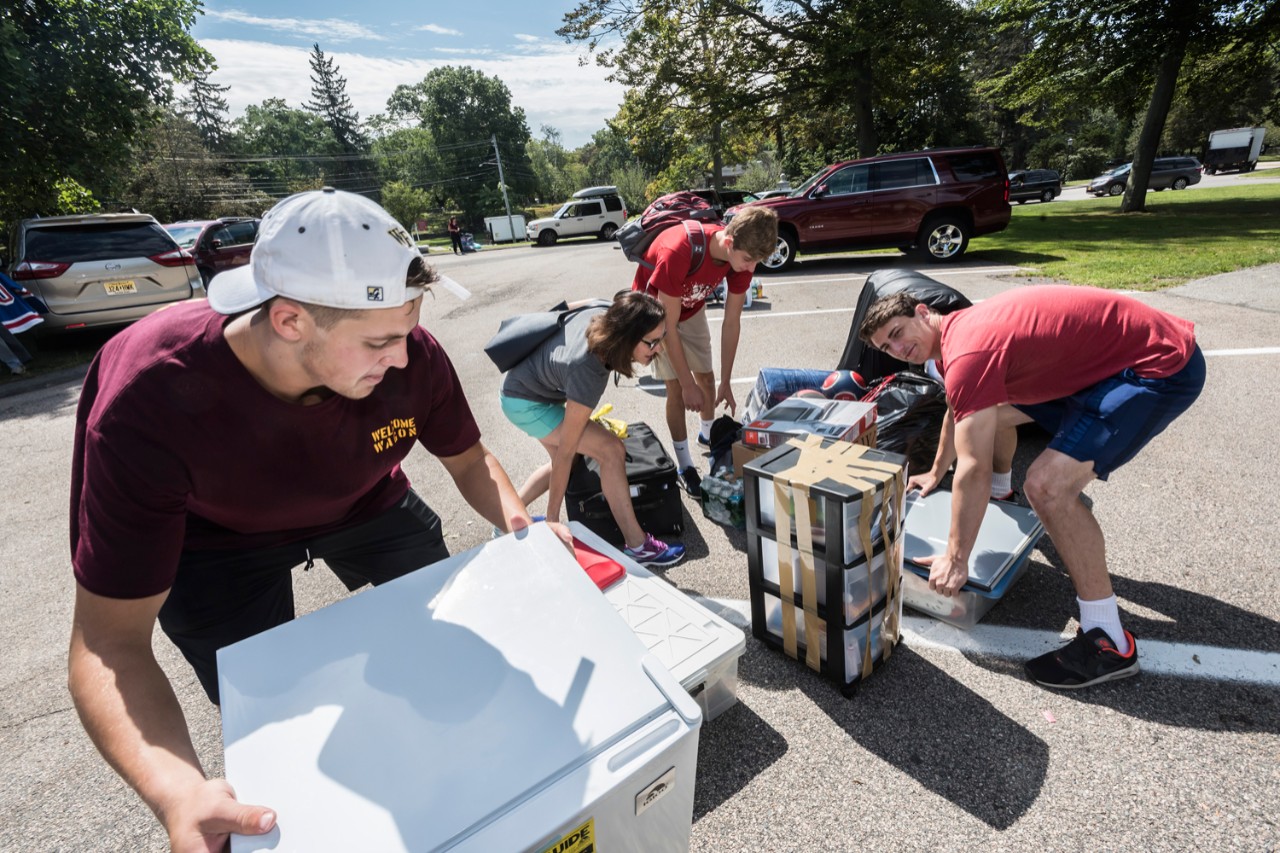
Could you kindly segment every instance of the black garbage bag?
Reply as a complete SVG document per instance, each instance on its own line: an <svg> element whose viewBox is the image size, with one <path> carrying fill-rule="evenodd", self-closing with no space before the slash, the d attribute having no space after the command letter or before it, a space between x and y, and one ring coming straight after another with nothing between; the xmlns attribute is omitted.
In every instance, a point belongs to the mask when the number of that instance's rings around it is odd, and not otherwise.
<svg viewBox="0 0 1280 853"><path fill-rule="evenodd" d="M863 401L876 403L877 409L877 448L905 455L908 459L908 473L912 475L926 472L931 468L936 454L947 406L944 386L932 377L909 371L904 371L884 377L873 384Z"/></svg>
<svg viewBox="0 0 1280 853"><path fill-rule="evenodd" d="M972 306L970 300L954 289L914 270L906 269L881 269L873 272L867 279L859 296L845 349L837 365L838 369L857 371L867 383L893 373L913 368L905 363L864 344L857 334L871 304L877 299L900 292L906 292L943 314Z"/></svg>

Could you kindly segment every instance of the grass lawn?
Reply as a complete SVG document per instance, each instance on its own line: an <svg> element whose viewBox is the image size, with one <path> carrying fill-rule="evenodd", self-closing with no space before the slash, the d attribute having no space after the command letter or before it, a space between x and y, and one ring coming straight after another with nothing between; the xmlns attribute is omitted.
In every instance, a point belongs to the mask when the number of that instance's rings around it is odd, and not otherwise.
<svg viewBox="0 0 1280 853"><path fill-rule="evenodd" d="M1182 191L1147 192L1145 213L1120 214L1120 197L1108 197L1014 206L1011 222L1006 231L978 238L969 251L974 258L1032 268L1032 274L1066 282L1117 289L1156 290L1211 275L1280 261L1280 183Z"/></svg>

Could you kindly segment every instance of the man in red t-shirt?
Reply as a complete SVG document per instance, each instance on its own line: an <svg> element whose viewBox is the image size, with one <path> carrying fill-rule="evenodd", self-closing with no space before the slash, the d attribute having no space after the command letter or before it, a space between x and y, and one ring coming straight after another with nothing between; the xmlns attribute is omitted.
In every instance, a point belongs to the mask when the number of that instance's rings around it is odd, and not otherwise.
<svg viewBox="0 0 1280 853"><path fill-rule="evenodd" d="M666 417L677 459L680 480L691 497L700 497L700 480L688 446L685 410L698 412L701 419L699 438L707 444L715 410L722 401L737 411L730 383L740 332L740 317L756 264L777 250L777 216L768 208L748 206L740 210L727 226L688 221L674 225L659 233L644 254L646 263L638 268L631 289L656 296L666 309L665 347L652 362L655 376L666 385ZM722 280L728 280L721 337L721 384L716 391L710 337L705 308L706 300Z"/></svg>
<svg viewBox="0 0 1280 853"><path fill-rule="evenodd" d="M1205 382L1205 366L1191 322L1152 308L1132 298L1086 287L1039 286L1016 289L944 317L903 293L873 302L859 333L864 341L901 360L916 364L938 358L950 405L934 465L928 473L910 478L908 486L930 492L955 460L953 514L947 550L932 561L929 587L950 597L967 581L969 556L983 518L991 480L993 451L998 431L1034 420L1054 435L1048 447L1030 466L1023 488L1061 556L1076 589L1081 629L1070 644L1026 663L1029 678L1048 687L1077 688L1136 674L1139 669L1135 638L1122 627L1106 564L1103 534L1091 511L1080 498L1084 487L1124 464L1196 400Z"/></svg>
<svg viewBox="0 0 1280 853"><path fill-rule="evenodd" d="M69 656L69 687L82 722L102 754L162 820L174 850L221 849L232 832L257 836L271 830L276 817L267 807L238 804L225 780L205 778L175 695L152 650L153 626L159 624L191 664L211 700L217 701L216 650L293 618L292 568L321 558L350 589L386 581L448 556L438 516L411 488L399 465L417 442L438 457L468 504L502 529L525 528L531 520L504 471L485 447L447 354L418 323L423 289L436 279L401 226L376 204L360 196L326 189L285 198L266 215L249 263L212 280L208 300L183 303L139 321L103 347L86 377L77 415L71 494L71 552L77 587Z"/></svg>

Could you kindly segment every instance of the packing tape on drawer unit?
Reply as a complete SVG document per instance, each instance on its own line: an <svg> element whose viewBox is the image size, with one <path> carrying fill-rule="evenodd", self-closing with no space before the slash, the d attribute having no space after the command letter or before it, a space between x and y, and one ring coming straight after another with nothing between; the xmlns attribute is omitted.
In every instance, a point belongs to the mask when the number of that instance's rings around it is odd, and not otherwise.
<svg viewBox="0 0 1280 853"><path fill-rule="evenodd" d="M875 491L882 488L884 492L880 504L881 524L888 575L883 631L883 661L888 659L900 633L897 600L901 593L902 538L900 512L892 515L889 510L905 493L905 466L862 458L868 448L847 442L835 442L824 448L822 439L813 435L789 439L788 444L800 449L794 466L774 475L775 518L784 651L794 659L798 658L795 592L791 568L791 513L794 506L800 569L805 631L806 665L817 672L822 669L818 631L817 595L810 511L810 487L829 478L862 492L859 532L865 554L872 554L871 525ZM861 675L865 679L872 670L870 619ZM868 574L871 570L871 560L866 560Z"/></svg>

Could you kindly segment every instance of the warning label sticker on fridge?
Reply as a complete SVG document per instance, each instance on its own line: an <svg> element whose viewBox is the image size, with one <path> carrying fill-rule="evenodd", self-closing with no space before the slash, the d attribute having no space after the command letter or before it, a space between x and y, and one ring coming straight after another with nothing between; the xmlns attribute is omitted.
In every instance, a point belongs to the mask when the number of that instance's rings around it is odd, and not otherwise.
<svg viewBox="0 0 1280 853"><path fill-rule="evenodd" d="M541 849L539 853L595 853L595 843L594 818L571 831L550 846Z"/></svg>

